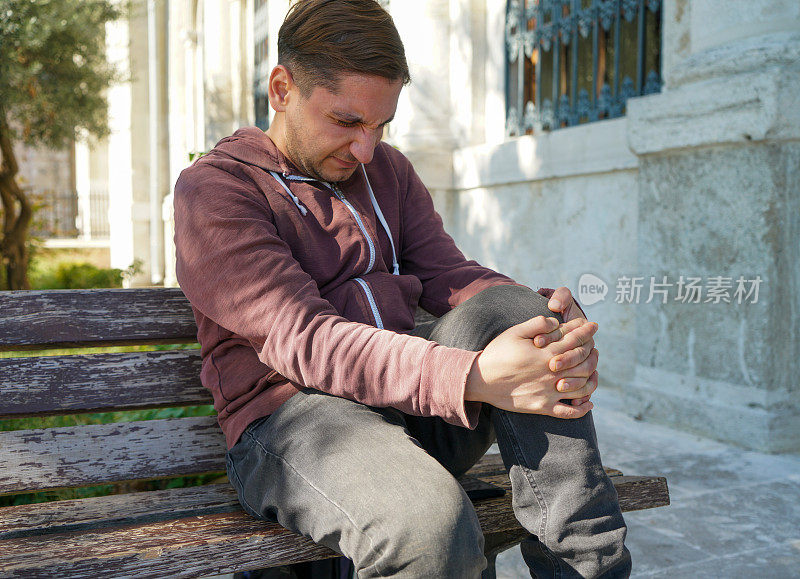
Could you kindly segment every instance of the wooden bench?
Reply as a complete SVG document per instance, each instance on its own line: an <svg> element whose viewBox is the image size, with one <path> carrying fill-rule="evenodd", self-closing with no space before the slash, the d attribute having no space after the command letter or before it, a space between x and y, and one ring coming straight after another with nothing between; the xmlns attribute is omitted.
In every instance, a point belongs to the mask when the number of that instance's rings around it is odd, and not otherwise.
<svg viewBox="0 0 800 579"><path fill-rule="evenodd" d="M278 526L253 519L242 511L228 482L200 486L146 491L0 508L0 576L41 577L137 576L194 577L276 566L337 556L334 552ZM0 495L116 483L116 491L135 489L138 481L207 473L225 474L225 442L213 416L205 416L0 432ZM0 419L211 404L210 394L199 384L200 357L199 349L0 358ZM195 343L196 326L187 300L179 289L0 292L0 351L37 350L94 346ZM484 576L492 576L495 554L520 542L527 535L513 516L509 481L498 455L487 455L469 474L508 490L503 497L473 500L486 538L486 552L492 564ZM630 477L611 471L624 511L661 506L669 503L666 479L659 477ZM475 483L465 479L465 489Z"/></svg>

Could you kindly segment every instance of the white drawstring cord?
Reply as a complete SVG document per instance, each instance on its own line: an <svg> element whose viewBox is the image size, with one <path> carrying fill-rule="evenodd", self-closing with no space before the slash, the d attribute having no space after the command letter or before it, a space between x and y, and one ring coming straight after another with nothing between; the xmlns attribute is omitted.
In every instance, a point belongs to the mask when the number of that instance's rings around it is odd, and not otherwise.
<svg viewBox="0 0 800 579"><path fill-rule="evenodd" d="M390 241L392 253L393 271L393 275L399 275L399 265L396 258L396 253L391 231L385 218L382 212L375 196L369 180L363 162L361 166L368 188L372 204L377 216L385 231Z"/></svg>
<svg viewBox="0 0 800 579"><path fill-rule="evenodd" d="M275 179L283 188L286 191L300 211L303 216L307 215L307 210L301 203L298 197L294 195L283 180L279 176L275 171L269 171L270 173Z"/></svg>
<svg viewBox="0 0 800 579"><path fill-rule="evenodd" d="M390 242L392 254L392 261L393 275L400 275L399 266L396 256L396 252L390 228L380 208L369 180L363 163L360 165L366 181L371 201L377 217L385 231ZM294 195L281 177L274 171L268 171L287 193L298 208L304 217L308 211L301 203L298 197ZM316 179L291 175L284 175L288 180L307 181L316 181ZM327 187L332 189L332 185L326 182L322 181Z"/></svg>

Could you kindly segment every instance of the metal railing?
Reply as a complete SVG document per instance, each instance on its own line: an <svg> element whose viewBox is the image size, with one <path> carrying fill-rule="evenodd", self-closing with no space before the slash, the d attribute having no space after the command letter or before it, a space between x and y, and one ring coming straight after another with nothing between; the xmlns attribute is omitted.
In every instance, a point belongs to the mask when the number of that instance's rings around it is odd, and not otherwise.
<svg viewBox="0 0 800 579"><path fill-rule="evenodd" d="M509 136L534 133L620 116L625 113L627 100L634 96L659 92L661 88L661 18L662 4L660 0L510 0L507 5L506 22L506 132Z"/></svg>
<svg viewBox="0 0 800 579"><path fill-rule="evenodd" d="M109 215L109 194L107 189L92 189L89 193L89 204L83 209L78 195L75 190L66 189L58 190L38 190L27 189L26 193L34 206L34 214L31 230L31 236L47 239L82 238L96 240L107 240L110 234Z"/></svg>
<svg viewBox="0 0 800 579"><path fill-rule="evenodd" d="M92 239L100 240L109 239L110 235L109 210L109 193L108 189L100 189L92 188L89 193L89 228L81 228L85 235Z"/></svg>
<svg viewBox="0 0 800 579"><path fill-rule="evenodd" d="M30 232L32 236L43 238L68 238L77 237L79 233L78 222L78 199L76 191L68 189L36 191L28 189L26 193L34 208L34 214Z"/></svg>

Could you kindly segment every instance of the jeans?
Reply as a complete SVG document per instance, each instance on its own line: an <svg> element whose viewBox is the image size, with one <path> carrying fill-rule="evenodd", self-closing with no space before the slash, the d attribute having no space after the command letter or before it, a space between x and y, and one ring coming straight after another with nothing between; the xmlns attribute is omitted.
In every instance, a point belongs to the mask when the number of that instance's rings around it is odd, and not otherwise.
<svg viewBox="0 0 800 579"><path fill-rule="evenodd" d="M530 535L520 548L533 577L628 577L631 567L630 555L624 544L626 529L613 485L602 468L591 414L572 420L504 411L484 403L475 430L452 425L437 417L410 416L392 408L376 408L306 387L281 406L276 412L251 424L227 455L228 474L244 509L253 517L276 522L352 559L359 577L476 578L487 565L483 551L484 539L473 505L455 478L473 466L496 440L511 481L514 514ZM444 345L478 351L505 329L537 315L555 315L547 309L547 299L521 286L498 286L484 290L435 321L419 325L412 333Z"/></svg>

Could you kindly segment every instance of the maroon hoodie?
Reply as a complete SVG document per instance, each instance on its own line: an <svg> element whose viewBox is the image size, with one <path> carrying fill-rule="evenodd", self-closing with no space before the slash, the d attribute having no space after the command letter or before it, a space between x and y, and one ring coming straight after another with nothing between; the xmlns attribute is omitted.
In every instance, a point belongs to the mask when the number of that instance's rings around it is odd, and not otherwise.
<svg viewBox="0 0 800 579"><path fill-rule="evenodd" d="M339 184L328 184L302 176L261 130L251 127L238 130L180 174L174 193L177 278L195 313L202 358L201 382L211 390L228 446L233 446L249 423L274 411L301 388L309 387L378 407L391 406L411 415L438 416L451 423L474 429L481 403L464 402L465 381L477 353L442 346L407 334L414 326L414 312L418 304L438 317L489 286L515 283L506 277L465 259L443 227L429 194L407 159L386 143L379 144L370 163Z"/></svg>

